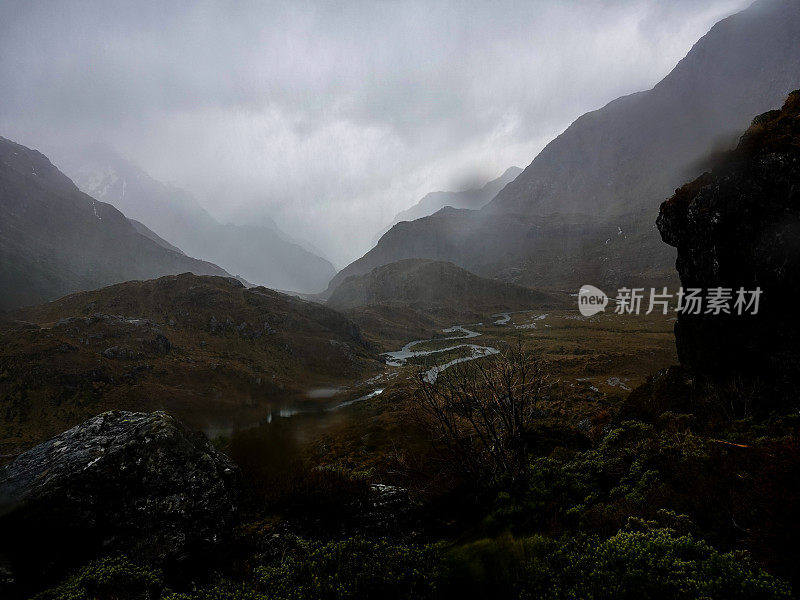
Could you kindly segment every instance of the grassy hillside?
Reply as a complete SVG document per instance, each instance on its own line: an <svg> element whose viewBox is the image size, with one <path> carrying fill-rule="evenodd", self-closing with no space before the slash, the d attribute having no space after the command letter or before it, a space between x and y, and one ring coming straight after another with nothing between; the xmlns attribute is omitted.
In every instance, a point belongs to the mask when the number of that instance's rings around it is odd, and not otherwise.
<svg viewBox="0 0 800 600"><path fill-rule="evenodd" d="M558 296L487 278L480 277L448 262L419 259L407 259L379 267L365 275L349 277L336 288L327 302L328 306L343 311L359 325L372 342L386 347L401 346L408 341L431 336L443 326L487 319L494 313L542 308L554 308L564 305L564 299Z"/></svg>
<svg viewBox="0 0 800 600"><path fill-rule="evenodd" d="M200 428L266 416L269 408L305 398L306 392L315 386L336 385L373 373L381 367L354 324L331 309L263 288L246 288L233 279L185 274L146 281L128 282L93 291L74 294L53 302L11 313L0 326L0 410L5 417L0 424L1 453L9 453L80 422L87 417L112 408L144 410L166 409Z"/></svg>

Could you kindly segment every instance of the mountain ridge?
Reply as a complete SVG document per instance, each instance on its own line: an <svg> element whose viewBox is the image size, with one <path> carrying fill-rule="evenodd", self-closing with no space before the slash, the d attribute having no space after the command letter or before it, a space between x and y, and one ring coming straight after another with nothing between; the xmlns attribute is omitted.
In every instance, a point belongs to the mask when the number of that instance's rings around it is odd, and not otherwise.
<svg viewBox="0 0 800 600"><path fill-rule="evenodd" d="M170 244L189 254L213 261L256 285L302 292L317 292L323 289L336 271L332 264L281 232L275 223L243 225L219 222L186 190L158 181L143 170L107 148L85 148L59 152L59 161L83 191L117 207L130 217L142 223Z"/></svg>
<svg viewBox="0 0 800 600"><path fill-rule="evenodd" d="M0 308L7 309L34 304L85 289L91 289L126 280L148 279L157 276L191 271L203 275L231 276L225 270L214 264L190 257L164 246L138 231L127 217L111 205L97 200L83 193L40 152L0 137L0 291Z"/></svg>
<svg viewBox="0 0 800 600"><path fill-rule="evenodd" d="M398 213L394 218L391 224L384 228L376 237L373 243L377 242L391 227L402 221L411 221L428 216L447 206L454 208L477 209L481 208L487 203L504 187L520 174L524 170L513 165L507 169L498 177L485 183L483 186L459 191L437 191L428 193L414 205Z"/></svg>
<svg viewBox="0 0 800 600"><path fill-rule="evenodd" d="M413 257L451 261L479 275L498 278L534 288L574 289L588 282L612 288L625 285L660 286L674 283L674 250L662 243L654 224L660 202L685 181L700 174L715 151L730 144L748 125L752 116L778 106L800 80L800 4L786 0L760 0L747 9L718 22L653 89L620 97L599 109L582 115L537 156L530 165L479 211L439 213L411 222L398 224L384 236L372 250L340 271L329 285L328 294L349 275L362 274L382 264ZM578 238L565 241L564 234Z"/></svg>
<svg viewBox="0 0 800 600"><path fill-rule="evenodd" d="M458 308L476 312L489 312L499 310L515 310L548 304L554 305L558 302L550 295L504 282L480 277L449 262L426 259L407 259L375 268L369 274L351 276L338 287L325 304L337 310L347 310L371 304L400 303L433 312L458 304Z"/></svg>
<svg viewBox="0 0 800 600"><path fill-rule="evenodd" d="M355 323L374 346L387 350L395 349L413 340L436 336L444 328L454 324L493 320L492 315L523 310L546 310L560 308L566 305L566 296L552 294L478 276L450 262L421 259L407 259L377 267L367 274L350 276L333 291L326 305L339 311Z"/></svg>

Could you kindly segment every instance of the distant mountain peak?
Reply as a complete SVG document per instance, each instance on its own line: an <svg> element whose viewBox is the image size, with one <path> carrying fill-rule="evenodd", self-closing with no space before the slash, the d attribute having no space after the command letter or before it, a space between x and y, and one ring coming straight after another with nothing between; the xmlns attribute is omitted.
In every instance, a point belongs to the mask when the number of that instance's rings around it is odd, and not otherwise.
<svg viewBox="0 0 800 600"><path fill-rule="evenodd" d="M528 167L478 211L442 211L411 222L394 225L368 253L338 273L328 288L332 289L350 275L365 273L380 265L411 257L446 259L481 275L499 277L533 287L574 288L592 280L604 286L662 285L674 279L674 250L663 244L653 226L660 202L685 181L694 178L707 168L710 159L746 129L753 115L778 107L800 81L800 3L795 0L762 0L714 25L664 79L651 89L618 98L602 108L582 115L538 154ZM620 226L626 235L615 235Z"/></svg>
<svg viewBox="0 0 800 600"><path fill-rule="evenodd" d="M0 309L8 309L54 299L65 294L134 279L143 279L170 274L188 272L229 277L229 273L214 264L188 257L145 228L139 229L117 209L82 192L41 153L0 137Z"/></svg>
<svg viewBox="0 0 800 600"><path fill-rule="evenodd" d="M482 186L459 191L438 191L428 193L413 206L397 214L390 225L386 227L376 236L374 243L394 225L403 221L410 221L434 214L446 206L450 206L454 208L479 209L487 203L506 185L517 177L524 170L516 166L512 166L505 170L501 176L487 182Z"/></svg>
<svg viewBox="0 0 800 600"><path fill-rule="evenodd" d="M281 230L272 219L264 215L254 224L242 225L219 222L187 191L157 180L113 151L95 146L87 149L64 153L59 161L83 191L117 207L129 217L141 223L159 238L189 254L209 260L257 285L300 292L317 292L324 289L335 272L333 265Z"/></svg>

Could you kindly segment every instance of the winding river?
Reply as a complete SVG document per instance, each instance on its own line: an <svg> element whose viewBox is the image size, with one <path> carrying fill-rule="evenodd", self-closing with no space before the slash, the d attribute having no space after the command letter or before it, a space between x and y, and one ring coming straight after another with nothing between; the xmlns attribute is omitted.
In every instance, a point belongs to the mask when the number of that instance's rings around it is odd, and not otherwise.
<svg viewBox="0 0 800 600"><path fill-rule="evenodd" d="M464 342L484 335L461 325L456 325L442 330L449 337L437 337L409 342L402 349L382 354L388 367L401 367L407 364L410 359L441 354L465 348L469 354L432 367L425 372L423 380L432 384L437 380L438 375L454 365L484 357L498 354L499 350L494 347ZM238 430L245 430L265 423L270 424L276 416L284 419L301 415L322 415L334 413L344 408L379 396L384 390L387 380L397 375L397 371L384 373L366 382L362 382L355 388L363 390L361 396L329 404L328 406L303 403L291 403L269 409L266 416L243 426L230 423L215 423L202 428L210 438L220 435L229 435ZM347 388L331 386L311 389L306 393L306 397L314 400L339 398L347 393ZM415 350L414 348L423 344L449 342L455 342L444 347L430 350ZM505 325L509 320L501 319Z"/></svg>
<svg viewBox="0 0 800 600"><path fill-rule="evenodd" d="M441 365L437 365L426 371L423 379L429 383L434 383L440 374L448 368L457 364L492 355L498 354L499 350L494 347L463 343L450 345L439 349L414 351L414 347L423 344L434 342L440 342L456 340L463 340L480 337L481 333L473 331L460 324L443 330L442 333L458 333L462 334L443 338L434 338L409 342L401 350L385 353L387 365L397 367L405 365L409 359L444 353L463 348L470 350L470 355L452 360Z"/></svg>

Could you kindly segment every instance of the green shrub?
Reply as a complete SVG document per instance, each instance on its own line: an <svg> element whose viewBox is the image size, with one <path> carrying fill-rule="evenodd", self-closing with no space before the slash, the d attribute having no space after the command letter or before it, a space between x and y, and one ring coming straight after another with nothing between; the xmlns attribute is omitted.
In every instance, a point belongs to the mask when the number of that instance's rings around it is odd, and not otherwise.
<svg viewBox="0 0 800 600"><path fill-rule="evenodd" d="M204 587L197 591L189 593L176 593L165 596L162 600L272 600L272 599L254 589L250 584L244 583L236 583L228 581L222 581L210 586Z"/></svg>
<svg viewBox="0 0 800 600"><path fill-rule="evenodd" d="M371 541L359 538L324 543L308 542L296 538L286 553L276 563L257 568L257 579L268 596L277 600L328 599L399 599L424 598L433 596L439 575L440 553L438 546L395 545L385 541Z"/></svg>
<svg viewBox="0 0 800 600"><path fill-rule="evenodd" d="M507 536L479 541L451 549L447 556L447 575L442 587L446 597L473 598L526 598L546 600L609 600L626 599L645 600L666 598L735 600L740 599L776 599L793 597L787 584L754 567L743 553L720 553L704 542L687 535L679 536L669 528L643 532L620 532L605 540L592 536L555 540L539 536L517 539Z"/></svg>
<svg viewBox="0 0 800 600"><path fill-rule="evenodd" d="M82 568L59 585L36 596L36 600L159 600L164 590L161 574L154 570L136 565L124 557L112 557L93 561Z"/></svg>
<svg viewBox="0 0 800 600"><path fill-rule="evenodd" d="M702 486L711 487L718 480L708 450L708 442L687 429L655 431L651 425L638 422L626 422L610 432L596 449L564 455L560 454L535 459L531 464L527 490L521 494L500 494L488 522L496 531L511 528L517 532L580 530L609 536L623 527L631 516L651 519L659 509L665 508L685 513L686 507L695 504Z"/></svg>
<svg viewBox="0 0 800 600"><path fill-rule="evenodd" d="M525 582L521 585L524 597L556 600L578 598L589 600L612 599L628 599L645 600L665 598L700 599L775 599L792 597L789 586L752 565L743 553L720 553L703 541L694 539L691 535L677 536L669 528L648 532L621 532L603 541L595 537L575 538L549 546L539 544L538 549L548 552L532 558Z"/></svg>
<svg viewBox="0 0 800 600"><path fill-rule="evenodd" d="M134 564L124 558L110 558L91 562L57 587L38 595L36 600L274 600L421 599L425 598L575 600L653 600L662 598L740 600L775 600L792 598L790 586L755 566L745 553L721 553L703 541L635 518L630 524L635 531L621 531L608 538L583 536L555 539L539 536L515 538L508 534L443 549L443 545L408 545L354 538L324 543L291 538L273 554L274 559L259 567L247 581L219 581L192 592L174 594L165 588L160 573ZM681 516L661 515L679 523Z"/></svg>
<svg viewBox="0 0 800 600"><path fill-rule="evenodd" d="M445 597L472 598L518 598L520 589L520 583L526 579L530 561L540 554L537 547L550 544L548 539L541 537L515 538L507 534L494 538L484 539L451 548L446 555L444 574L445 581L442 587L446 590Z"/></svg>

